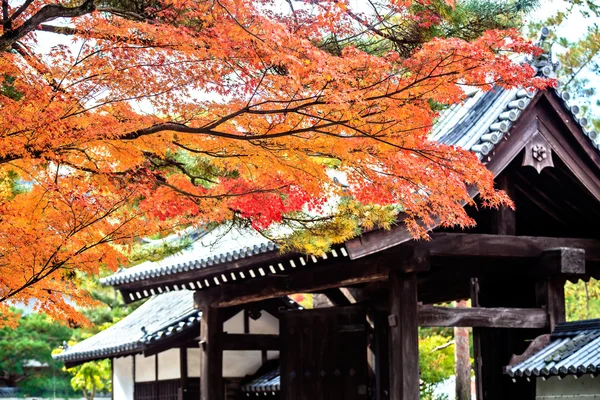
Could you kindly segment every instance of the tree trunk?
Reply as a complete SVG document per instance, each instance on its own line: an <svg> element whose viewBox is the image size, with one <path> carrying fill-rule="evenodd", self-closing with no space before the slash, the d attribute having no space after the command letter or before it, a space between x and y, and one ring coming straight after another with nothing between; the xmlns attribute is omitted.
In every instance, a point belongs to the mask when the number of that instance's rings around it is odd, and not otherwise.
<svg viewBox="0 0 600 400"><path fill-rule="evenodd" d="M456 396L456 400L471 400L471 381L470 374L471 370L469 338L469 328L459 327L454 327L455 349L455 373L456 379L455 384ZM467 302L463 300L456 302L456 307L467 307Z"/></svg>

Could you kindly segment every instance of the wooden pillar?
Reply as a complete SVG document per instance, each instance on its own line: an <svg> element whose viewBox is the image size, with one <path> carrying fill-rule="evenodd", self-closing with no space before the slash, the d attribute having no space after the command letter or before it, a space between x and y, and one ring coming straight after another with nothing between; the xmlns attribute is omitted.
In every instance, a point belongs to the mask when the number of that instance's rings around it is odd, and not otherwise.
<svg viewBox="0 0 600 400"><path fill-rule="evenodd" d="M473 328L473 339L474 361L475 383L476 384L475 388L476 400L483 400L483 381L482 366L481 343L481 337L482 333L481 328ZM471 307L480 307L479 300L479 282L477 278L471 278Z"/></svg>
<svg viewBox="0 0 600 400"><path fill-rule="evenodd" d="M375 335L374 342L375 364L375 374L376 396L376 400L389 400L389 380L390 376L389 367L389 349L388 326L388 322L387 313L380 311L374 311L374 317Z"/></svg>
<svg viewBox="0 0 600 400"><path fill-rule="evenodd" d="M565 279L559 276L557 277L549 277L547 284L547 299L546 303L550 325L550 330L553 331L556 325L566 321L565 300L565 293L564 291Z"/></svg>
<svg viewBox="0 0 600 400"><path fill-rule="evenodd" d="M201 400L224 400L224 393L225 389L222 374L223 365L222 338L223 335L222 330L223 322L220 309L204 305L200 307L202 312L200 341L201 355L201 371L200 386L201 384L200 396Z"/></svg>
<svg viewBox="0 0 600 400"><path fill-rule="evenodd" d="M495 233L501 235L516 235L516 211L507 207L501 207L496 210L492 210L491 215L491 233ZM505 175L499 175L496 180L496 184L497 188L506 192L510 198L514 201L515 191L514 185L510 180L509 176Z"/></svg>
<svg viewBox="0 0 600 400"><path fill-rule="evenodd" d="M181 376L180 381L179 400L187 400L188 381L187 360L187 348L188 347L184 346L179 349L180 351L180 374Z"/></svg>
<svg viewBox="0 0 600 400"><path fill-rule="evenodd" d="M390 293L390 314L388 318L389 331L390 377L390 400L419 400L419 363L418 340L417 291L416 272L405 273L400 271L393 271L389 273Z"/></svg>

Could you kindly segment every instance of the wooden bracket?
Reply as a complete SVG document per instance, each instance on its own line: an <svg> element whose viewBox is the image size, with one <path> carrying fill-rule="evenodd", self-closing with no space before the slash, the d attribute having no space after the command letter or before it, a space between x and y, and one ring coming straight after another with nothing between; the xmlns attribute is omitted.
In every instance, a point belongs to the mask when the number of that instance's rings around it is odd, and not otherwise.
<svg viewBox="0 0 600 400"><path fill-rule="evenodd" d="M539 173L545 168L554 166L552 158L552 150L550 145L542 135L538 131L533 136L529 142L525 146L525 154L522 162L522 166L531 166Z"/></svg>

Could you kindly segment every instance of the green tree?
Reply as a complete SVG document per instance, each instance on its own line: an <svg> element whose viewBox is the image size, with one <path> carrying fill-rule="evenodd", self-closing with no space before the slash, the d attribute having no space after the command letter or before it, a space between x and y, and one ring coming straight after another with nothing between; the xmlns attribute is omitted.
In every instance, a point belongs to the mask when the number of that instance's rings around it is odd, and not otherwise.
<svg viewBox="0 0 600 400"><path fill-rule="evenodd" d="M46 316L42 314L33 313L28 315L20 315L20 325L13 329L7 327L0 330L0 371L9 380L11 384L20 387L23 394L29 396L53 395L53 390L62 395L72 395L73 393L68 386L68 375L61 369L61 363L54 361L51 356L52 350L71 337L71 329L64 325L54 322Z"/></svg>
<svg viewBox="0 0 600 400"><path fill-rule="evenodd" d="M584 114L591 122L590 129L600 130L600 113L594 111L600 105L596 83L600 75L600 28L597 24L600 20L600 2L596 0L570 0L566 1L554 1L556 12L548 18L532 22L529 26L529 31L532 38L537 35L542 26L550 27L551 33L550 40L557 60L562 64L556 76L561 84L561 90L565 90L574 95L582 109ZM566 36L571 32L565 25L575 17L580 18L588 24L585 34L575 39Z"/></svg>
<svg viewBox="0 0 600 400"><path fill-rule="evenodd" d="M71 385L74 390L82 392L84 397L88 400L93 400L98 392L104 391L109 393L112 389L111 370L110 360L102 360L100 361L90 362L68 369L69 372L74 375L71 381Z"/></svg>
<svg viewBox="0 0 600 400"><path fill-rule="evenodd" d="M565 286L566 314L568 321L581 320L600 318L600 282L594 279L590 279L589 282L579 281L576 283L567 282Z"/></svg>
<svg viewBox="0 0 600 400"><path fill-rule="evenodd" d="M451 336L447 335L444 330L421 329L419 341L419 362L421 385L421 399L428 400L442 400L435 397L434 392L437 387L444 381L451 377L454 373L454 343Z"/></svg>

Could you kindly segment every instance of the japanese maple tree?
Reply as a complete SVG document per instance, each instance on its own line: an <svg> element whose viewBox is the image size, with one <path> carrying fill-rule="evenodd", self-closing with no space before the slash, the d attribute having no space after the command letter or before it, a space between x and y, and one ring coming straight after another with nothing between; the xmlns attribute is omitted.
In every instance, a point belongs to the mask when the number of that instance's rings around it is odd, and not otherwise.
<svg viewBox="0 0 600 400"><path fill-rule="evenodd" d="M3 0L0 41L0 308L12 301L36 300L35 306L57 319L82 322L74 306L89 304L91 299L77 287L75 270L95 275L103 265L113 269L126 261L120 251L136 237L169 232L183 226L202 226L233 221L268 233L273 224L286 225L293 233L281 242L285 249L317 253L359 233L361 229L391 225L398 211L414 236L423 237L434 219L445 225L471 225L462 204L471 201L466 186L476 185L486 206L511 203L504 193L494 190L492 176L472 153L428 140L428 133L441 107L464 100L463 84L484 88L521 86L541 88L548 83L536 77L529 65L512 62L511 55L538 51L513 29L489 30L485 28L511 26L469 17L460 2L391 0L370 3L375 9L354 11L345 0L312 2L251 0L106 0ZM47 47L48 38L70 36L69 44ZM344 184L330 177L333 170Z"/></svg>

